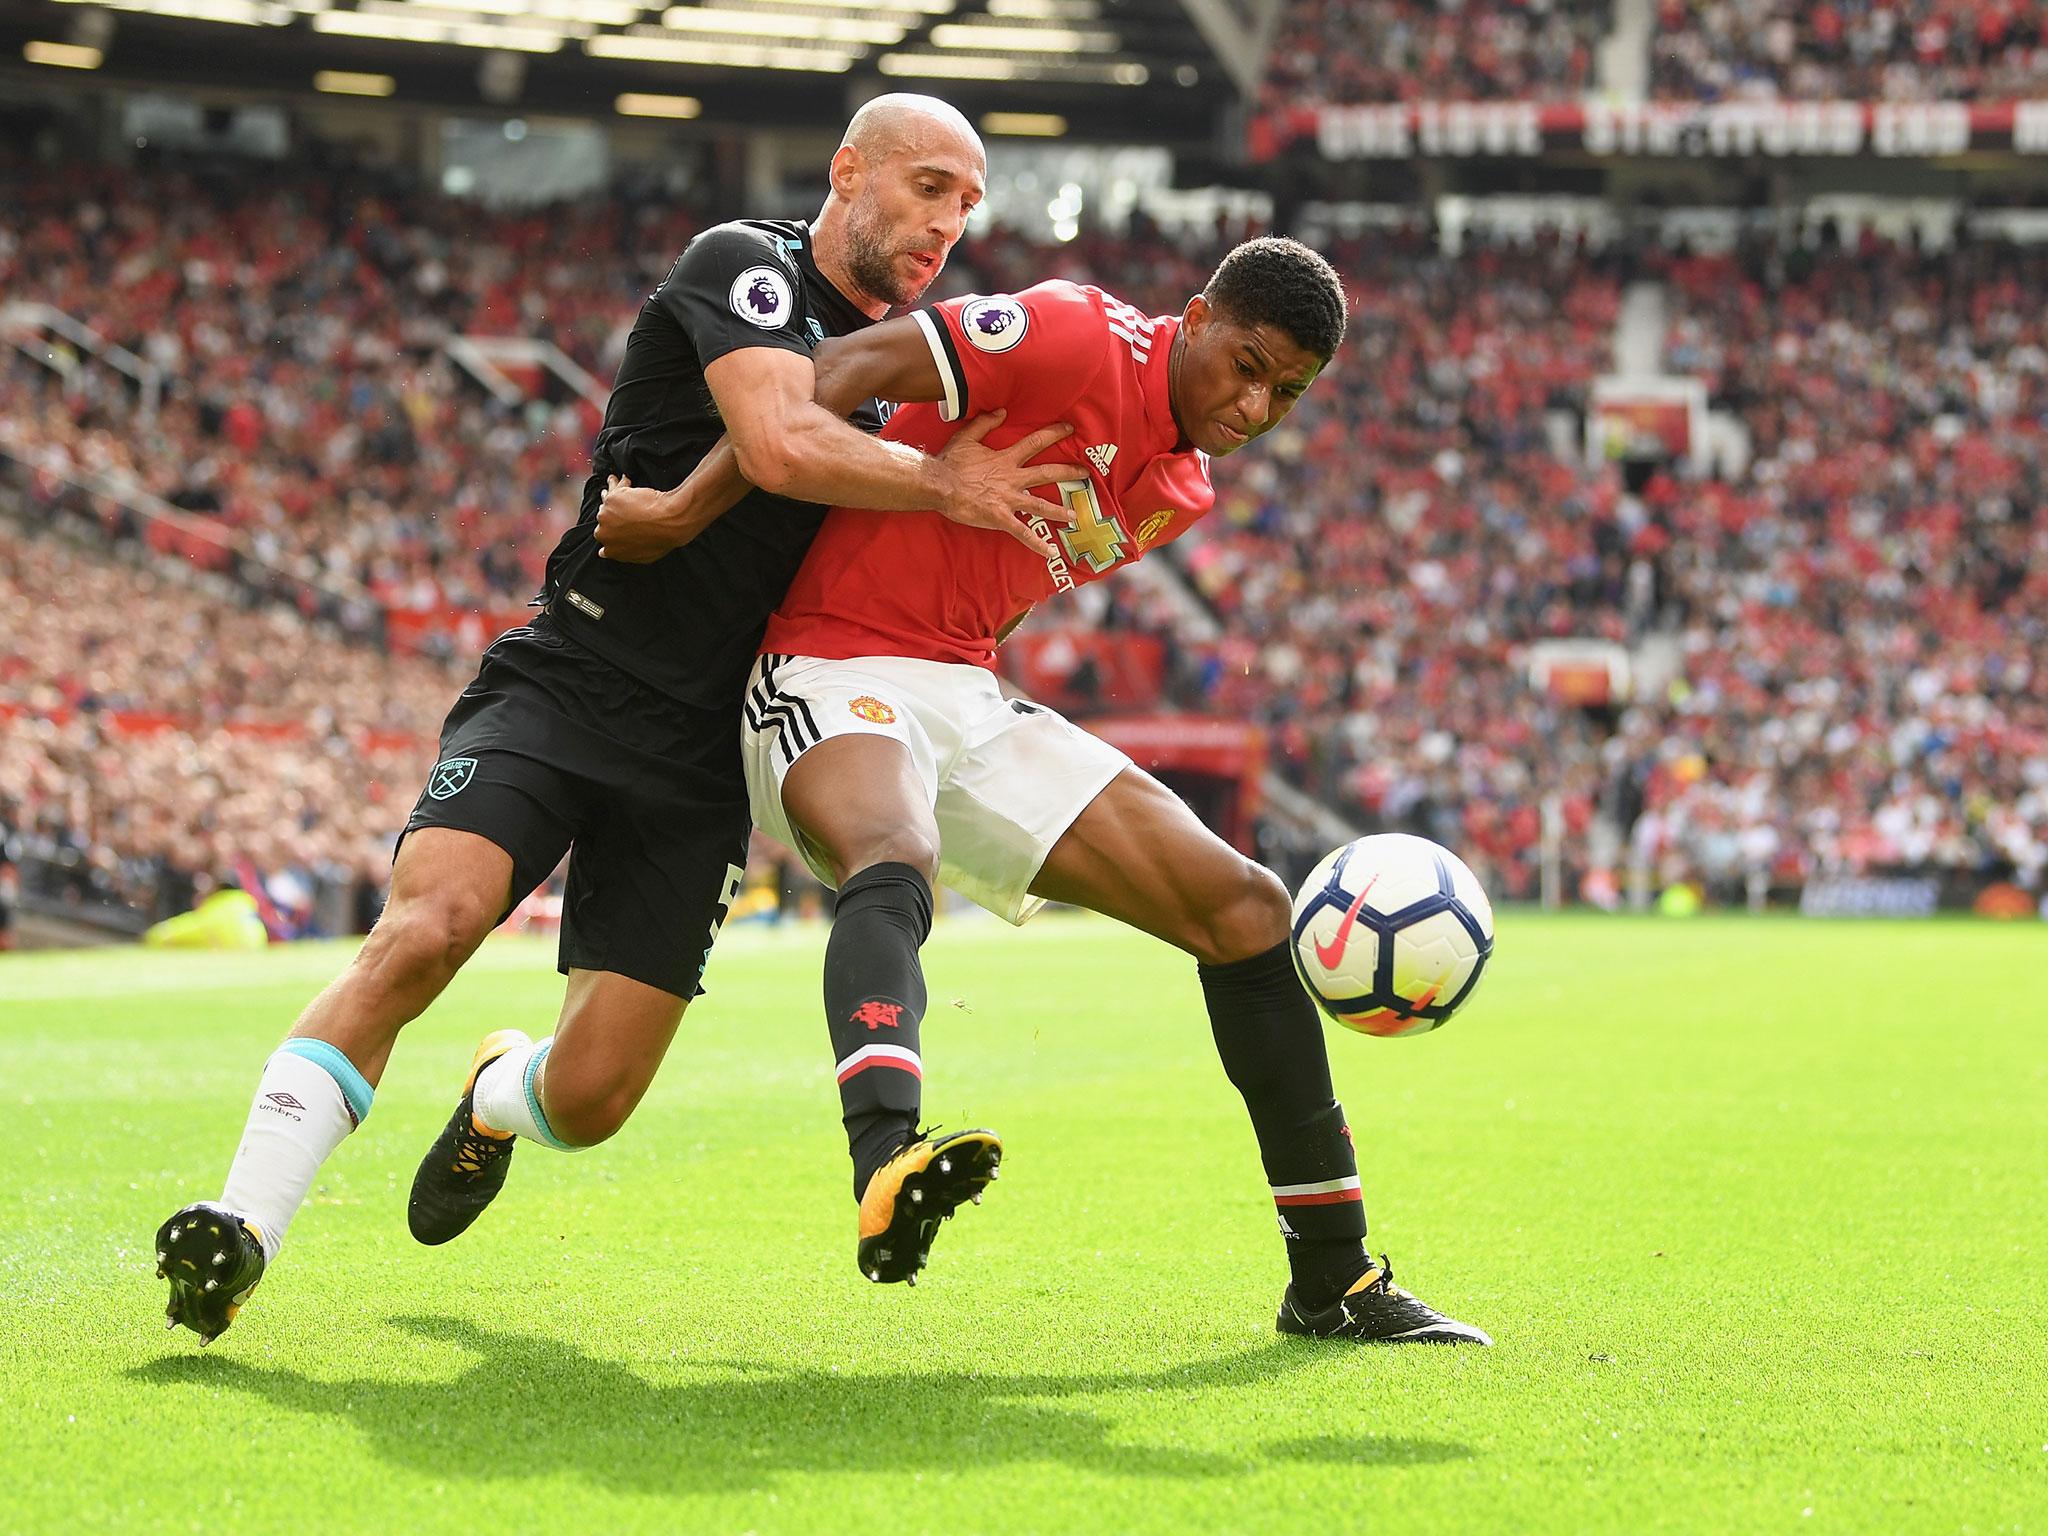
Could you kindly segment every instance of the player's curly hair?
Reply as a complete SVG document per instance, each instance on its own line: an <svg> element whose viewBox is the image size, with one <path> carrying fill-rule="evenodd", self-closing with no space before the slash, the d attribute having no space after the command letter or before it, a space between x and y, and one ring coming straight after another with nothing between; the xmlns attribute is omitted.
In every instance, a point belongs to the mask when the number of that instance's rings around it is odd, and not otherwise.
<svg viewBox="0 0 2048 1536"><path fill-rule="evenodd" d="M1340 279L1325 257L1290 238L1268 236L1251 239L1236 246L1222 260L1202 292L1210 306L1242 325L1270 324L1290 335L1300 346L1327 362L1339 347L1346 328L1346 298Z"/></svg>

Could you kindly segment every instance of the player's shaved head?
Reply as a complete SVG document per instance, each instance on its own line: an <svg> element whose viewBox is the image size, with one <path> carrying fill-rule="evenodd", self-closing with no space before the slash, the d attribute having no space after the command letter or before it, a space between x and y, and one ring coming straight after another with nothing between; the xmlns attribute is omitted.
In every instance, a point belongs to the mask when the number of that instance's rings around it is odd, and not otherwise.
<svg viewBox="0 0 2048 1536"><path fill-rule="evenodd" d="M844 134L841 147L851 147L876 165L950 141L956 147L965 149L985 166L986 156L980 138L964 114L944 100L928 95L898 92L874 97L855 112Z"/></svg>
<svg viewBox="0 0 2048 1536"><path fill-rule="evenodd" d="M980 138L963 114L935 96L891 92L869 101L855 113L831 162L831 193L815 227L815 247L827 275L873 314L914 302L938 273L985 192L987 160Z"/></svg>

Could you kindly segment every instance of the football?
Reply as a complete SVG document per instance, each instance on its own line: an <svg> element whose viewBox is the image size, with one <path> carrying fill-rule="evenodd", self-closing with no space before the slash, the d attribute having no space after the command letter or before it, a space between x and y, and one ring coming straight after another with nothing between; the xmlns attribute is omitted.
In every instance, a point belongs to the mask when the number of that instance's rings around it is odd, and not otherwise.
<svg viewBox="0 0 2048 1536"><path fill-rule="evenodd" d="M1386 833L1362 837L1335 850L1318 863L1300 887L1293 904L1292 947L1296 967L1309 992L1336 1023L1364 1034L1385 1037L1419 1034L1436 1029L1471 997L1492 952L1494 938L1491 906L1475 875L1456 855L1432 841L1408 834Z"/></svg>

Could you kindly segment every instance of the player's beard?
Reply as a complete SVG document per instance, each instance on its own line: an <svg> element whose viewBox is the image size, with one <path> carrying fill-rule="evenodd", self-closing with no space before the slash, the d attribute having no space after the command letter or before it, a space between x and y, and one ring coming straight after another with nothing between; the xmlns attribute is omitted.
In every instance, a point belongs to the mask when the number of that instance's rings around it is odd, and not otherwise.
<svg viewBox="0 0 2048 1536"><path fill-rule="evenodd" d="M905 250L892 244L890 226L872 193L864 193L849 215L846 228L847 268L850 277L861 292L889 304L892 308L904 306L916 299L927 284L912 285L899 274L898 259Z"/></svg>

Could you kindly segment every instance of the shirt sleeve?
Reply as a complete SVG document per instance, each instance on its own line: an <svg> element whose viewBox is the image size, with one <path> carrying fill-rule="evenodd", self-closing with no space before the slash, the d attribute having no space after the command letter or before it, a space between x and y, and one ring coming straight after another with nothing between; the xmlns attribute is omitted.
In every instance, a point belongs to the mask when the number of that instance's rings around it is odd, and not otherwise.
<svg viewBox="0 0 2048 1536"><path fill-rule="evenodd" d="M941 377L940 414L948 423L999 408L1052 420L1082 393L1103 366L1112 336L1104 312L1092 291L1067 281L1041 283L1014 295L975 295L949 300L912 314L924 333Z"/></svg>
<svg viewBox="0 0 2048 1536"><path fill-rule="evenodd" d="M801 286L789 257L771 235L745 225L731 223L705 231L688 245L657 292L656 297L687 334L703 367L732 352L762 346L811 355L815 345L808 329Z"/></svg>

